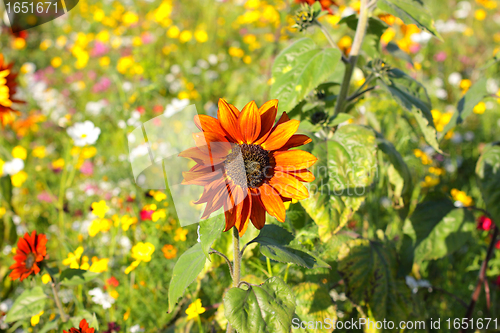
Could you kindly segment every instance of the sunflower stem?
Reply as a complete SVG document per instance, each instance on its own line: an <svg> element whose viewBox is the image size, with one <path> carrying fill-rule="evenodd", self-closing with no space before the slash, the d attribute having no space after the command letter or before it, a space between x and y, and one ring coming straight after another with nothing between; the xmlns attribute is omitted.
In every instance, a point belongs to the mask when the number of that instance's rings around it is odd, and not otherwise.
<svg viewBox="0 0 500 333"><path fill-rule="evenodd" d="M238 288L240 283L241 267L240 241L239 232L237 228L233 226L233 262L234 260L233 269L233 287ZM228 323L226 333L233 333L234 330L229 322Z"/></svg>
<svg viewBox="0 0 500 333"><path fill-rule="evenodd" d="M369 15L369 11L368 0L361 0L360 13L357 27L354 40L351 49L346 67L342 84L340 92L337 101L335 109L335 115L337 115L342 112L343 112L345 103L348 95L351 78L356 65L363 41L365 36Z"/></svg>
<svg viewBox="0 0 500 333"><path fill-rule="evenodd" d="M62 321L66 323L67 319L62 307L62 306L57 290L54 281L52 281L51 284L52 289L54 296L55 302L59 311L61 318Z"/></svg>
<svg viewBox="0 0 500 333"><path fill-rule="evenodd" d="M266 259L267 269L270 277L274 276L273 275L271 263L269 258L267 256Z"/></svg>
<svg viewBox="0 0 500 333"><path fill-rule="evenodd" d="M346 57L342 52L338 45L337 45L332 37L324 25L322 25L319 21L315 20L314 22L316 25L322 32L332 47L337 49L340 51L341 51L341 61L347 64L348 63L348 59Z"/></svg>

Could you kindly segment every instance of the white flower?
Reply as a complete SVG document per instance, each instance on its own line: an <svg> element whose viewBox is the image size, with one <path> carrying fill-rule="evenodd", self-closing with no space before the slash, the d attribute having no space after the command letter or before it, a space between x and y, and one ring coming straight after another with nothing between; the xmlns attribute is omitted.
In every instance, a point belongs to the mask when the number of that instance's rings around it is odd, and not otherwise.
<svg viewBox="0 0 500 333"><path fill-rule="evenodd" d="M96 142L101 132L100 128L96 127L91 121L86 121L82 123L76 123L71 127L67 128L67 133L71 136L74 141L75 146L79 146L92 145Z"/></svg>
<svg viewBox="0 0 500 333"><path fill-rule="evenodd" d="M140 325L137 324L131 327L130 328L130 332L132 333L136 333L143 332L144 330L144 328L141 328Z"/></svg>
<svg viewBox="0 0 500 333"><path fill-rule="evenodd" d="M99 288L94 288L87 293L92 296L92 301L97 304L102 305L103 309L107 309L111 307L111 306L115 301L115 299L108 294L110 293L105 293Z"/></svg>
<svg viewBox="0 0 500 333"><path fill-rule="evenodd" d="M86 110L89 114L94 115L99 115L101 112L108 104L106 100L99 100L101 101L93 102L88 102L86 105Z"/></svg>
<svg viewBox="0 0 500 333"><path fill-rule="evenodd" d="M189 105L189 101L188 99L184 99L180 100L176 98L174 98L171 103L166 106L166 108L164 112L164 116L168 118L177 113Z"/></svg>
<svg viewBox="0 0 500 333"><path fill-rule="evenodd" d="M450 74L448 78L448 82L452 85L456 86L461 82L462 78L461 74L457 72L454 72Z"/></svg>
<svg viewBox="0 0 500 333"><path fill-rule="evenodd" d="M471 6L470 2L466 1L462 1L458 3L456 7L457 9L454 13L455 18L460 19L466 18L469 14L471 10Z"/></svg>
<svg viewBox="0 0 500 333"><path fill-rule="evenodd" d="M11 176L16 174L22 170L24 169L24 161L16 158L11 161L7 162L3 165L3 174L11 175Z"/></svg>

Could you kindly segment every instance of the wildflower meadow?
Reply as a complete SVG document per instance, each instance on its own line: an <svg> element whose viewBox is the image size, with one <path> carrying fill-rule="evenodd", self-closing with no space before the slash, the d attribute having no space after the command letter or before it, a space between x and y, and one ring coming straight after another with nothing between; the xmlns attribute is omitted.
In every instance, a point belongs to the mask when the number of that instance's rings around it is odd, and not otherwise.
<svg viewBox="0 0 500 333"><path fill-rule="evenodd" d="M500 2L496 0L122 0L37 1L3 0L0 11L0 332L11 333L162 333L415 332L500 332Z"/></svg>

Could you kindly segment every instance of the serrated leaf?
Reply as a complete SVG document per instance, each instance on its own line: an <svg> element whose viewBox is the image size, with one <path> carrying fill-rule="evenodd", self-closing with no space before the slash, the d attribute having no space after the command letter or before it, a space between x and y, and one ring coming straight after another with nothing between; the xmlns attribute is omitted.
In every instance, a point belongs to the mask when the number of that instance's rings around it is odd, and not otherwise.
<svg viewBox="0 0 500 333"><path fill-rule="evenodd" d="M476 173L478 180L479 187L481 190L482 196L488 211L492 216L499 229L500 227L500 150L500 146L497 144L493 144L486 147L478 161L476 168Z"/></svg>
<svg viewBox="0 0 500 333"><path fill-rule="evenodd" d="M431 110L431 103L424 86L400 70L398 69L392 69L388 71L388 81L381 79L379 81L391 94L402 107L413 114L420 128L427 143L437 151L441 153L437 139L437 132L435 128Z"/></svg>
<svg viewBox="0 0 500 333"><path fill-rule="evenodd" d="M219 214L208 219L200 221L200 230L199 228L201 246L204 253L206 257L210 260L209 251L214 242L219 238L225 226L225 218L224 214Z"/></svg>
<svg viewBox="0 0 500 333"><path fill-rule="evenodd" d="M331 321L338 319L336 308L332 301L328 290L324 287L318 284L307 282L292 287L296 298L296 308L295 313L301 322L312 322L316 323L318 321L326 324L328 323L327 318ZM323 328L322 332L333 332L333 327L330 329ZM305 332L305 330L299 330L299 332Z"/></svg>
<svg viewBox="0 0 500 333"><path fill-rule="evenodd" d="M472 213L463 209L457 209L450 200L446 199L426 201L418 205L409 220L414 232L415 242L414 251L415 261L419 263L426 260L433 260L441 258L454 252L466 243L471 237L471 231L473 231L475 226Z"/></svg>
<svg viewBox="0 0 500 333"><path fill-rule="evenodd" d="M395 57L406 61L412 65L413 67L413 63L412 59L409 54L400 49L398 45L395 43L391 41L386 45L386 49L389 53Z"/></svg>
<svg viewBox="0 0 500 333"><path fill-rule="evenodd" d="M245 290L238 288L232 288L225 294L223 298L225 313L226 317L236 331L240 333L289 333L291 328L292 320L295 309L295 298L292 290L287 284L277 277L272 277L259 286L252 286Z"/></svg>
<svg viewBox="0 0 500 333"><path fill-rule="evenodd" d="M312 154L319 158L312 170L316 178L310 187L310 197L299 202L318 226L319 237L323 242L327 241L348 222L349 218L357 211L363 202L366 194L371 188L377 169L375 136L372 130L358 125L347 125L339 128L331 140L315 142Z"/></svg>
<svg viewBox="0 0 500 333"><path fill-rule="evenodd" d="M5 320L6 323L8 323L31 317L39 313L44 310L47 297L44 293L42 287L35 287L30 289L26 289L14 302L11 308L7 313Z"/></svg>
<svg viewBox="0 0 500 333"><path fill-rule="evenodd" d="M439 34L434 26L434 21L431 15L421 0L381 0L377 2L378 8L395 16L400 18L405 24L415 24L421 29L426 30L442 41L442 38Z"/></svg>
<svg viewBox="0 0 500 333"><path fill-rule="evenodd" d="M377 320L405 320L408 316L409 312L408 308L410 293L403 280L396 280L396 272L397 268L395 251L391 248L386 248L380 243L371 241L364 239L356 239L343 244L339 253L339 271L343 277L346 287L346 292L349 298L356 304L366 304L371 316Z"/></svg>
<svg viewBox="0 0 500 333"><path fill-rule="evenodd" d="M172 311L179 298L183 296L186 289L196 278L203 269L206 262L206 257L201 247L201 243L197 243L181 255L175 265L173 271L168 293L169 299L169 312Z"/></svg>
<svg viewBox="0 0 500 333"><path fill-rule="evenodd" d="M457 105L457 110L453 115L451 119L440 134L440 138L443 138L449 130L453 129L457 125L462 123L468 116L472 114L475 106L480 102L488 95L487 86L487 78L481 78L474 84L460 100Z"/></svg>
<svg viewBox="0 0 500 333"><path fill-rule="evenodd" d="M337 65L341 57L341 53L339 50L330 48L326 49L319 49L315 43L309 38L304 38L299 40L281 52L277 57L273 65L272 73L274 81L271 87L271 97L279 99L281 109L288 111L294 108L298 103L304 99L306 95L320 84L327 80L335 71Z"/></svg>
<svg viewBox="0 0 500 333"><path fill-rule="evenodd" d="M263 255L273 260L284 263L293 263L308 268L312 268L321 267L330 268L330 266L319 259L310 254L305 251L289 246L289 243L295 238L288 231L276 225L270 224L266 224L261 230L258 236L249 243L260 243L260 250Z"/></svg>
<svg viewBox="0 0 500 333"><path fill-rule="evenodd" d="M61 272L60 279L60 284L67 286L74 286L82 284L89 282L101 274L99 273L93 272L85 270L77 269L73 269L69 268Z"/></svg>
<svg viewBox="0 0 500 333"><path fill-rule="evenodd" d="M396 200L400 197L402 198L406 213L407 214L411 197L413 190L413 186L411 174L409 169L403 158L391 142L380 136L377 139L377 145L380 150L387 155L389 161L393 169L388 171L389 175L389 180L397 187L395 192ZM398 179L396 179L396 172L401 182L398 186ZM406 219L406 216L402 217Z"/></svg>

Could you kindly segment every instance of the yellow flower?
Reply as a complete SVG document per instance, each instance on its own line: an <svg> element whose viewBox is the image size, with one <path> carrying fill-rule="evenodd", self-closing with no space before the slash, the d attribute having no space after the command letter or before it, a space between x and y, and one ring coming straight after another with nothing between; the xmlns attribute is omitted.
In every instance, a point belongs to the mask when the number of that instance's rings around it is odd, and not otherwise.
<svg viewBox="0 0 500 333"><path fill-rule="evenodd" d="M175 258L177 254L177 250L173 245L169 244L165 244L162 248L162 251L166 259L171 259Z"/></svg>
<svg viewBox="0 0 500 333"><path fill-rule="evenodd" d="M151 260L151 256L153 253L155 249L154 245L148 242L142 243L144 242L138 242L132 249L132 257L137 260L141 261L148 262Z"/></svg>
<svg viewBox="0 0 500 333"><path fill-rule="evenodd" d="M457 201L461 202L464 206L469 206L473 205L474 202L472 198L468 196L467 196L465 192L454 188L454 189L451 190L451 194L454 200Z"/></svg>
<svg viewBox="0 0 500 333"><path fill-rule="evenodd" d="M188 232L188 230L180 227L175 230L174 242L175 241L186 241L186 236Z"/></svg>
<svg viewBox="0 0 500 333"><path fill-rule="evenodd" d="M432 159L425 153L419 149L415 149L413 152L416 157L421 159L422 164L427 165L428 165L432 163Z"/></svg>
<svg viewBox="0 0 500 333"><path fill-rule="evenodd" d="M43 275L41 279L42 279L43 284L47 284L47 283L51 282L51 278L49 274L47 274L47 273Z"/></svg>
<svg viewBox="0 0 500 333"><path fill-rule="evenodd" d="M32 326L36 326L39 322L40 320L40 316L43 315L44 311L42 310L41 312L36 315L32 316L31 319L31 324Z"/></svg>
<svg viewBox="0 0 500 333"><path fill-rule="evenodd" d="M80 246L74 252L70 252L68 255L67 259L62 260L63 265L68 266L73 269L78 269L79 267L79 260L84 252L84 248Z"/></svg>
<svg viewBox="0 0 500 333"><path fill-rule="evenodd" d="M62 64L62 58L60 57L54 57L51 61L51 63L52 67L57 68L61 66Z"/></svg>
<svg viewBox="0 0 500 333"><path fill-rule="evenodd" d="M188 30L185 30L181 32L179 36L179 39L181 43L185 43L191 40L192 38L192 32Z"/></svg>
<svg viewBox="0 0 500 333"><path fill-rule="evenodd" d="M157 222L159 219L164 218L162 219L166 218L166 213L165 209L161 209L156 211L152 214L152 220L153 222Z"/></svg>
<svg viewBox="0 0 500 333"><path fill-rule="evenodd" d="M17 50L20 50L25 48L26 46L26 42L24 38L22 38L18 37L14 39L12 43L12 47Z"/></svg>
<svg viewBox="0 0 500 333"><path fill-rule="evenodd" d="M134 63L134 59L133 56L126 56L124 57L123 57L118 60L117 69L121 74L125 74L128 69L132 67Z"/></svg>
<svg viewBox="0 0 500 333"><path fill-rule="evenodd" d="M96 36L96 40L101 41L99 42L107 43L110 39L110 35L109 31L105 30L101 30Z"/></svg>
<svg viewBox="0 0 500 333"><path fill-rule="evenodd" d="M421 186L425 188L426 187L433 187L439 184L440 182L439 178L432 177L430 176L426 176L423 182L421 182Z"/></svg>
<svg viewBox="0 0 500 333"><path fill-rule="evenodd" d="M168 197L163 192L159 191L151 191L150 193L157 202L160 202L166 199ZM154 193L151 193L152 192Z"/></svg>
<svg viewBox="0 0 500 333"><path fill-rule="evenodd" d="M128 11L122 16L122 21L126 26L130 26L138 22L138 15L132 12Z"/></svg>
<svg viewBox="0 0 500 333"><path fill-rule="evenodd" d="M473 108L473 112L477 114L483 114L486 110L486 104L484 102L480 102Z"/></svg>
<svg viewBox="0 0 500 333"><path fill-rule="evenodd" d="M37 146L39 147L35 147L32 152L32 155L37 158L44 158L46 155L46 150L45 146Z"/></svg>
<svg viewBox="0 0 500 333"><path fill-rule="evenodd" d="M88 159L93 157L96 155L97 151L98 150L94 147L92 146L90 147L84 147L82 150L81 155L84 159Z"/></svg>
<svg viewBox="0 0 500 333"><path fill-rule="evenodd" d="M208 34L203 30L196 30L194 34L195 38L198 42L203 43L207 41L208 39Z"/></svg>
<svg viewBox="0 0 500 333"><path fill-rule="evenodd" d="M2 218L6 213L6 209L4 207L0 207L0 218Z"/></svg>
<svg viewBox="0 0 500 333"><path fill-rule="evenodd" d="M16 175L11 176L11 181L13 186L16 187L21 187L28 177L28 175L25 171L21 171L15 174Z"/></svg>
<svg viewBox="0 0 500 333"><path fill-rule="evenodd" d="M115 290L111 290L110 292L109 290L109 295L115 299L117 299L119 297L119 293Z"/></svg>
<svg viewBox="0 0 500 333"><path fill-rule="evenodd" d="M123 320L126 321L129 319L130 313L130 309L128 309L125 313L123 317Z"/></svg>
<svg viewBox="0 0 500 333"><path fill-rule="evenodd" d="M172 11L172 6L170 2L168 1L163 1L157 9L155 10L154 14L154 18L156 22L161 23L169 17Z"/></svg>
<svg viewBox="0 0 500 333"><path fill-rule="evenodd" d="M477 9L474 14L475 19L481 21L485 19L487 15L486 11L482 9Z"/></svg>
<svg viewBox="0 0 500 333"><path fill-rule="evenodd" d="M470 87L472 84L472 82L468 79L463 79L462 81L461 79L460 85L459 85L463 92L463 93L467 92Z"/></svg>
<svg viewBox="0 0 500 333"><path fill-rule="evenodd" d="M98 202L93 202L91 206L92 208L92 213L102 219L103 219L105 215L109 210L109 208L104 200L102 200Z"/></svg>
<svg viewBox="0 0 500 333"><path fill-rule="evenodd" d="M179 36L180 32L179 28L178 27L174 25L175 26L170 27L168 31L167 32L167 36L171 38L177 38Z"/></svg>
<svg viewBox="0 0 500 333"><path fill-rule="evenodd" d="M206 311L206 309L202 306L201 299L197 299L197 300L189 305L188 309L186 309L185 313L188 315L187 320L190 320L195 318Z"/></svg>
<svg viewBox="0 0 500 333"><path fill-rule="evenodd" d="M110 58L106 56L99 58L99 64L101 67L105 67L109 66L110 62Z"/></svg>
<svg viewBox="0 0 500 333"><path fill-rule="evenodd" d="M112 225L112 224L111 220L103 218L99 218L94 220L93 220L91 224L88 229L89 236L93 237L99 233L99 232L103 232L104 233L109 231Z"/></svg>
<svg viewBox="0 0 500 333"><path fill-rule="evenodd" d="M13 148L12 153L12 157L24 160L27 158L27 150L24 148L20 146L17 146Z"/></svg>
<svg viewBox="0 0 500 333"><path fill-rule="evenodd" d="M65 163L65 162L63 158L60 158L52 162L52 168L55 169L62 169L64 167Z"/></svg>
<svg viewBox="0 0 500 333"><path fill-rule="evenodd" d="M107 271L108 269L108 265L109 259L107 258L93 260L95 259L93 257L92 260L93 262L89 269L89 271L97 273L101 273Z"/></svg>
<svg viewBox="0 0 500 333"><path fill-rule="evenodd" d="M121 219L121 226L124 231L127 231L130 227L131 225L136 224L138 220L137 217L129 217L128 215L124 215Z"/></svg>
<svg viewBox="0 0 500 333"><path fill-rule="evenodd" d="M47 39L45 40L43 40L40 44L40 49L43 51L47 50L52 44L52 41Z"/></svg>

